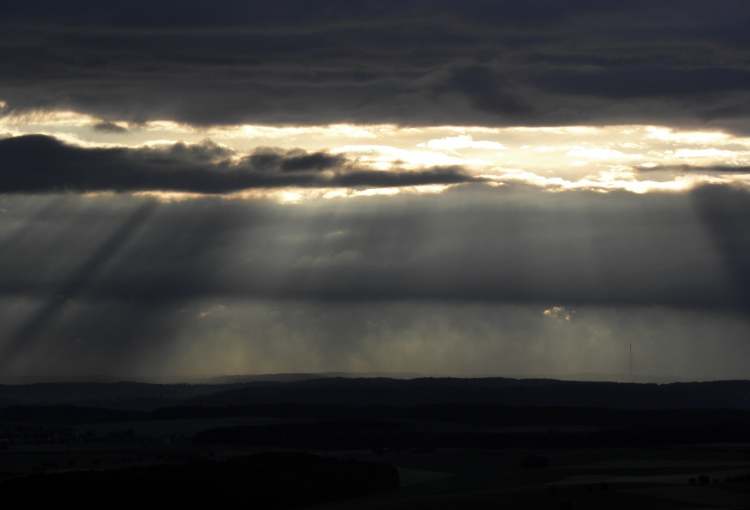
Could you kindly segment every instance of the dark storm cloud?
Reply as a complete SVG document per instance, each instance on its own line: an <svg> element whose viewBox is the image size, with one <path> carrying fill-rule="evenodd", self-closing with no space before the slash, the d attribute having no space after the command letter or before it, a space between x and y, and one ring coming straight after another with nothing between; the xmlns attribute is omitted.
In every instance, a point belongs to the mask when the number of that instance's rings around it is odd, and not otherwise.
<svg viewBox="0 0 750 510"><path fill-rule="evenodd" d="M58 22L73 24L81 22L120 26L162 26L178 23L190 26L215 25L245 25L264 27L271 23L282 26L305 26L311 22L339 22L343 19L363 22L388 20L395 17L407 20L430 13L424 10L428 5L438 12L455 6L453 0L433 0L428 3L420 0L391 0L353 3L346 0L325 0L312 4L304 0L286 0L278 2L234 0L222 0L220 9L195 0L184 1L179 10L143 0L136 0L116 9L87 0L72 0L63 5L47 0L36 0L13 6L6 14L10 21L39 20L50 23ZM477 0L465 4L457 13L468 19L485 24L498 22L502 25L549 23L579 12L603 10L617 6L590 0L571 0L561 3L556 0L537 0L521 4L503 0Z"/></svg>
<svg viewBox="0 0 750 510"><path fill-rule="evenodd" d="M597 96L616 99L647 97L677 97L704 94L708 92L716 93L742 91L750 89L750 69L706 67L695 69L665 68L663 64L649 66L631 65L597 66L593 69L585 69L578 71L567 71L551 70L541 74L538 78L539 85L548 90L586 96Z"/></svg>
<svg viewBox="0 0 750 510"><path fill-rule="evenodd" d="M271 148L260 149L236 162L230 161L231 151L210 142L197 145L176 144L160 148L84 148L67 145L51 137L39 135L0 139L0 158L3 162L0 193L40 193L60 191L86 192L95 191L174 191L219 194L251 189L291 187L339 187L366 188L465 183L479 181L458 167L437 167L411 171L402 170L378 171L359 168L344 156L321 152L309 153L299 150L284 151Z"/></svg>
<svg viewBox="0 0 750 510"><path fill-rule="evenodd" d="M444 85L444 90L458 92L467 98L476 109L492 113L513 115L533 113L530 107L523 100L513 94L511 88L504 78L498 75L490 69L484 66L470 66L453 70L448 81Z"/></svg>
<svg viewBox="0 0 750 510"><path fill-rule="evenodd" d="M320 152L309 154L302 151L291 151L285 154L271 148L266 149L260 149L248 158L251 165L255 168L266 171L280 170L284 172L307 171L317 171L335 169L345 167L349 164L345 156L331 154Z"/></svg>
<svg viewBox="0 0 750 510"><path fill-rule="evenodd" d="M121 126L112 122L99 122L92 127L96 131L107 133L116 133L114 134L124 133L128 132L128 129Z"/></svg>
<svg viewBox="0 0 750 510"><path fill-rule="evenodd" d="M630 1L434 1L348 2L333 0L312 3L299 0L241 2L225 0L207 6L196 0L182 2L179 10L140 1L121 6L79 0L74 2L37 1L0 8L2 74L0 96L12 111L68 107L111 120L173 119L197 124L260 123L392 122L410 124L452 124L521 125L643 122L689 125L706 124L738 131L750 130L750 38L746 35L750 9L745 1L729 0L713 3L696 0L656 2Z"/></svg>

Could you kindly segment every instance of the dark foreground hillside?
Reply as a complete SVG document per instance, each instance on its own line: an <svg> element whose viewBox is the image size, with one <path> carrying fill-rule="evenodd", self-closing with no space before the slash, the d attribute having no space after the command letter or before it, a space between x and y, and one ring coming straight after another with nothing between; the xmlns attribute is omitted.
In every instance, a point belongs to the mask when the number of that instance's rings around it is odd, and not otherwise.
<svg viewBox="0 0 750 510"><path fill-rule="evenodd" d="M159 465L103 470L70 471L15 478L0 484L0 491L4 500L46 503L74 502L78 505L139 505L143 504L188 505L203 504L207 506L244 503L251 507L273 509L296 508L316 503L348 499L396 490L400 486L396 468L385 464L341 460L300 453L266 453L234 458L219 462L205 461L174 465Z"/></svg>
<svg viewBox="0 0 750 510"><path fill-rule="evenodd" d="M61 504L73 501L84 507L118 504L207 505L239 504L257 508L380 509L561 509L704 508L745 510L750 507L750 384L744 381L661 385L498 379L352 379L337 377L312 379L284 377L212 385L84 384L0 386L0 396L13 403L0 407L0 494L8 501Z"/></svg>

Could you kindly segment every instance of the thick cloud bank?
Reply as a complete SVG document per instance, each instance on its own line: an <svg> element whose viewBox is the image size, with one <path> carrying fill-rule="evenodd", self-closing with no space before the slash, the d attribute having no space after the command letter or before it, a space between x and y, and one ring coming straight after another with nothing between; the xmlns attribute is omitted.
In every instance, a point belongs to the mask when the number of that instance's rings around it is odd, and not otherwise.
<svg viewBox="0 0 750 510"><path fill-rule="evenodd" d="M60 191L90 192L95 191L173 191L214 194L220 194L252 189L291 187L372 188L464 183L478 180L457 167L438 167L415 171L398 170L378 171L359 167L344 156L321 152L309 153L297 150L259 149L252 154L231 162L232 152L209 142L199 145L176 144L158 148L129 149L125 148L83 148L67 145L49 136L31 135L0 140L0 159L4 163L0 172L0 193L38 193Z"/></svg>
<svg viewBox="0 0 750 510"><path fill-rule="evenodd" d="M5 71L0 82L0 97L10 110L74 109L112 120L172 119L196 124L273 123L323 124L333 122L428 124L512 125L632 123L709 125L747 132L750 128L749 5L743 0L712 2L693 0L652 2L608 0L588 1L421 0L373 2L283 0L250 2L226 0L211 3L189 0L180 3L180 8L140 1L117 4L88 1L56 2L41 0L0 6L0 61Z"/></svg>

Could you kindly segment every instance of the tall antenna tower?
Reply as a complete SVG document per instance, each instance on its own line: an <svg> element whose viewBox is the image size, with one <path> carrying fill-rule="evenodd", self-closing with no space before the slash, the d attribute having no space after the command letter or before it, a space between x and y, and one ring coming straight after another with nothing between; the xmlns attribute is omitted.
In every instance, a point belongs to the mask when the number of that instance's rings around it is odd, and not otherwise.
<svg viewBox="0 0 750 510"><path fill-rule="evenodd" d="M629 378L630 382L634 382L633 373L633 359L632 342L630 342L629 345L628 361L629 373Z"/></svg>

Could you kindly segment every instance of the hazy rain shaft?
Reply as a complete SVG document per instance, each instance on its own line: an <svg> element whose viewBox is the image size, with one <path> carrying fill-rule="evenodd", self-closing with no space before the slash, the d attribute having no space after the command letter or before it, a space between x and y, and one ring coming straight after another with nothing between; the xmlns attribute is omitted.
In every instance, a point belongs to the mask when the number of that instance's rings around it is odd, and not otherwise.
<svg viewBox="0 0 750 510"><path fill-rule="evenodd" d="M492 187L477 185L436 194L326 199L284 205L271 199L233 200L206 198L166 202L123 195L12 195L2 198L2 242L15 248L2 251L3 372L11 376L34 373L71 377L83 373L114 373L127 378L173 378L231 373L316 371L456 375L495 375L621 378L627 373L627 346L635 341L638 376L646 380L693 379L747 376L743 358L748 330L746 295L735 285L748 259L732 254L748 246L738 222L750 215L747 192L716 187L699 189L691 194L552 192L524 186Z"/></svg>

